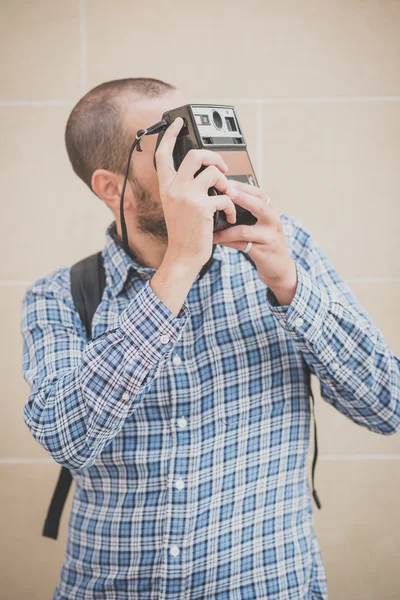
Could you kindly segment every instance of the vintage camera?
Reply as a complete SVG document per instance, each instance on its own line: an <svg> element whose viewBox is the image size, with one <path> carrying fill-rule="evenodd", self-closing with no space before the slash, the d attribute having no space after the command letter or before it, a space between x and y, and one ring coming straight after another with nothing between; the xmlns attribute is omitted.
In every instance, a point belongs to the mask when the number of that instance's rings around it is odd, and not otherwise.
<svg viewBox="0 0 400 600"><path fill-rule="evenodd" d="M230 169L225 174L228 179L232 179L258 186L257 181L247 149L246 142L240 124L233 106L196 104L190 104L167 111L162 115L168 126L178 117L183 117L184 124L177 138L173 152L174 165L177 170L186 155L191 149L206 149L218 152ZM235 203L237 216L236 223L227 222L225 212L217 210L214 215L214 231L221 230L241 224L252 225L257 222L257 218L248 211ZM165 128L158 135L156 150L164 134ZM220 194L213 186L209 191L209 195ZM203 167L195 174L197 175L207 167ZM156 169L156 162L154 156L154 165Z"/></svg>

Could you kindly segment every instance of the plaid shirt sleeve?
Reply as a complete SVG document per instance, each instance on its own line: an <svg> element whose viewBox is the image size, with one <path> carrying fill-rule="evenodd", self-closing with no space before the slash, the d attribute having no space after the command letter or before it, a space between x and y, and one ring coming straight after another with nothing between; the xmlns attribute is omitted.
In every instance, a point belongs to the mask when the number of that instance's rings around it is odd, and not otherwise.
<svg viewBox="0 0 400 600"><path fill-rule="evenodd" d="M91 465L107 443L113 439L140 403L163 363L171 354L190 316L189 310L184 304L177 318L153 291L148 280L120 316L117 327L108 330L94 340L88 341L84 329L69 292L69 275L61 274L57 277L40 279L26 291L22 304L21 330L23 342L23 374L32 391L24 408L24 420L35 439L51 454L55 461L71 469L80 469Z"/></svg>
<svg viewBox="0 0 400 600"><path fill-rule="evenodd" d="M272 291L268 288L266 295L272 312L301 352L311 371L320 381L321 396L337 409L355 422L377 433L392 434L400 430L400 361L385 341L382 334L333 267L332 263L314 241L310 233L301 221L291 217L292 229L290 248L296 264L298 280L295 296L289 306L280 306ZM283 223L288 226L287 217L282 212Z"/></svg>

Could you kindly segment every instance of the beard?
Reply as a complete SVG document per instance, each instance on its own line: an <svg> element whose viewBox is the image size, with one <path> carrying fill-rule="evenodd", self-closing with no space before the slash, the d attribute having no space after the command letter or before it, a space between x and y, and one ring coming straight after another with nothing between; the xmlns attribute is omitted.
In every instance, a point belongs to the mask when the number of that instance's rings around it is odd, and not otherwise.
<svg viewBox="0 0 400 600"><path fill-rule="evenodd" d="M136 218L137 226L141 232L151 235L161 242L166 244L168 241L168 233L162 207L161 200L154 198L150 192L142 187L137 181L130 180L137 201L136 204Z"/></svg>

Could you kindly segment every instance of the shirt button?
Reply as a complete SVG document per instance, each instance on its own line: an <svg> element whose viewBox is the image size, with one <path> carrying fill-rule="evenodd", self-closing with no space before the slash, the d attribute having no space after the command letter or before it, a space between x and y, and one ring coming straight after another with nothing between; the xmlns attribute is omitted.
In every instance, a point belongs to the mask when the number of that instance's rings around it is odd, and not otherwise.
<svg viewBox="0 0 400 600"><path fill-rule="evenodd" d="M182 362L180 357L178 356L180 355L175 354L172 360L175 365L180 365L181 363Z"/></svg>
<svg viewBox="0 0 400 600"><path fill-rule="evenodd" d="M128 393L126 392L125 391L122 395L122 399L125 400L129 400L129 396L130 397Z"/></svg>
<svg viewBox="0 0 400 600"><path fill-rule="evenodd" d="M170 338L169 335L164 334L166 335L160 335L160 340L162 344L166 344L168 343Z"/></svg>
<svg viewBox="0 0 400 600"><path fill-rule="evenodd" d="M297 318L295 322L295 324L297 327L301 327L304 323L304 320L301 318Z"/></svg>
<svg viewBox="0 0 400 600"><path fill-rule="evenodd" d="M332 365L332 369L336 371L338 368L339 370L339 366L340 366L337 362L334 362Z"/></svg>
<svg viewBox="0 0 400 600"><path fill-rule="evenodd" d="M171 547L170 551L171 555L175 557L178 556L180 551L177 545L175 545Z"/></svg>
<svg viewBox="0 0 400 600"><path fill-rule="evenodd" d="M184 481L182 479L178 479L175 483L175 485L176 489L181 490L184 488Z"/></svg>
<svg viewBox="0 0 400 600"><path fill-rule="evenodd" d="M185 417L183 415L182 417L178 419L178 426L183 429L184 428L186 427L187 423L187 421Z"/></svg>

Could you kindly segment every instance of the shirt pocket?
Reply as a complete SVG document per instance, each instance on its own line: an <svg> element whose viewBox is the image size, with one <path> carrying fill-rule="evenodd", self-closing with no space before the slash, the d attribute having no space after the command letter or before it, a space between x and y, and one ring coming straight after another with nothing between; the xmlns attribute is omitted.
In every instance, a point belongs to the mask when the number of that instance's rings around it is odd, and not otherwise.
<svg viewBox="0 0 400 600"><path fill-rule="evenodd" d="M268 419L283 417L289 412L289 403L283 398L274 398L268 390L263 392L258 396L248 396L231 400L228 398L221 399L216 405L216 412L217 418L224 423L226 429L232 429L255 425Z"/></svg>

